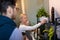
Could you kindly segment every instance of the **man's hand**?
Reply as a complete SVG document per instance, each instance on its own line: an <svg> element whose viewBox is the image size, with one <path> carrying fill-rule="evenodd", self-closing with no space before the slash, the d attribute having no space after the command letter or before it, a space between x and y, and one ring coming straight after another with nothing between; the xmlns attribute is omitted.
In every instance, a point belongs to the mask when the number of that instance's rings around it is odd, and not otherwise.
<svg viewBox="0 0 60 40"><path fill-rule="evenodd" d="M44 18L43 21L42 19L40 23L43 24L47 22L46 18L45 20Z"/></svg>

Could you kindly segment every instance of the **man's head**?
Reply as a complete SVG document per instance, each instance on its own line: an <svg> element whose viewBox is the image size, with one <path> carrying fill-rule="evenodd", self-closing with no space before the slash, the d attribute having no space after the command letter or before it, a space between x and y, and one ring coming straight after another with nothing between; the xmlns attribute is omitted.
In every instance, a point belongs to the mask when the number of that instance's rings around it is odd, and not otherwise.
<svg viewBox="0 0 60 40"><path fill-rule="evenodd" d="M13 18L15 18L15 14L14 16L15 12L14 14L15 10L14 12L15 8L14 5L13 5L9 2L3 2L1 5L1 11L3 16L6 16L12 19Z"/></svg>

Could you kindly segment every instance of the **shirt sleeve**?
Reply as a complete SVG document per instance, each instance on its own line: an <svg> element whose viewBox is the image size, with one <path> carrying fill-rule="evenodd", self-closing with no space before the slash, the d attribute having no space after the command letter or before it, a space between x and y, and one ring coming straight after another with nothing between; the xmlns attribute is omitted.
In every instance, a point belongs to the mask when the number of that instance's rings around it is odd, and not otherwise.
<svg viewBox="0 0 60 40"><path fill-rule="evenodd" d="M21 31L28 31L33 30L37 28L42 24L40 23L37 24L33 26L23 26L19 28L23 30Z"/></svg>
<svg viewBox="0 0 60 40"><path fill-rule="evenodd" d="M11 35L9 40L23 40L22 35L17 27L13 32L12 35Z"/></svg>

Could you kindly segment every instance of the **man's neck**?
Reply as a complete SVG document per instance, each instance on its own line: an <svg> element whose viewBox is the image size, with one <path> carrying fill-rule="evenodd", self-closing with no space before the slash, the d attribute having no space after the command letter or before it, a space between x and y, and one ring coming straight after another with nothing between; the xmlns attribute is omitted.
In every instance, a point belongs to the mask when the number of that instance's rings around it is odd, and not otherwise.
<svg viewBox="0 0 60 40"><path fill-rule="evenodd" d="M11 19L11 17L7 15L2 15L5 16Z"/></svg>
<svg viewBox="0 0 60 40"><path fill-rule="evenodd" d="M4 13L2 15L7 17L11 19L11 16Z"/></svg>

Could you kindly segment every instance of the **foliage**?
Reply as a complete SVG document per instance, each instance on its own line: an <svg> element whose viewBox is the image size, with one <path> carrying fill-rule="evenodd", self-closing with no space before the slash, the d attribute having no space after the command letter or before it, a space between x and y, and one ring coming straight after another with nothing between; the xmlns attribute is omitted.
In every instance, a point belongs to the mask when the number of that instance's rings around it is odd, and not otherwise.
<svg viewBox="0 0 60 40"><path fill-rule="evenodd" d="M48 17L49 15L48 14L43 7L40 9L39 9L37 14L36 17L39 17L37 18L44 16Z"/></svg>

